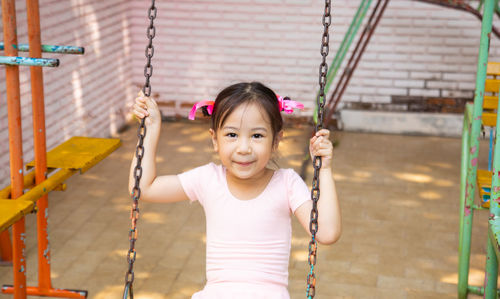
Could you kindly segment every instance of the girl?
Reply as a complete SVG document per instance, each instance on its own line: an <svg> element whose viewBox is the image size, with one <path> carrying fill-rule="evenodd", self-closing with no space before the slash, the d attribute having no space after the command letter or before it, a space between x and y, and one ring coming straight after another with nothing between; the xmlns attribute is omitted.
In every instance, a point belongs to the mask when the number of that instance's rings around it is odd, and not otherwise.
<svg viewBox="0 0 500 299"><path fill-rule="evenodd" d="M206 255L206 270L207 284L203 290L194 294L192 298L198 299L269 298L275 299L288 298L288 264L291 245L291 212L308 232L311 207L310 192L303 180L291 169L272 170L268 165L283 136L283 122L280 112L287 105L271 90L259 82L232 84L220 92L213 105L207 109L212 115L210 133L214 149L218 153L222 165L211 163L177 175L156 176L155 155L160 133L161 119L159 110L154 100L144 97L141 91L135 101L133 112L139 118L146 117L147 134L144 141L145 151L142 163L143 172L140 184L142 200L158 202L197 201L203 206L206 216L207 242ZM320 173L320 189L321 197L318 203L319 229L316 236L321 244L332 244L339 239L341 232L341 216L331 169L333 147L329 139L329 130L323 129L310 139L310 155L322 157L322 167ZM131 193L134 184L133 171L137 160L133 158L128 189Z"/></svg>

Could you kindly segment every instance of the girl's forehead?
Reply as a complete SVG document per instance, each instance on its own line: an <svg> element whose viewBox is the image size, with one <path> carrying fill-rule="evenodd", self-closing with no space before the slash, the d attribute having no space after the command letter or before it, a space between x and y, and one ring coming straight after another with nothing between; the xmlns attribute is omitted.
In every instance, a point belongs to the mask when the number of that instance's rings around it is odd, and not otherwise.
<svg viewBox="0 0 500 299"><path fill-rule="evenodd" d="M266 129L270 129L271 125L269 117L264 108L260 104L250 102L241 105L236 108L229 114L224 123L223 127L229 126L234 127L248 127L246 126L255 127L265 127Z"/></svg>

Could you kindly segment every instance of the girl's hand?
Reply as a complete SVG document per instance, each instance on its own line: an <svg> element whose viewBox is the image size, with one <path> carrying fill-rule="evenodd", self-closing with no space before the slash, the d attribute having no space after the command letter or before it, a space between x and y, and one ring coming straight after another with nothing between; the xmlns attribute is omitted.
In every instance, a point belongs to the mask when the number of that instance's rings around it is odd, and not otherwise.
<svg viewBox="0 0 500 299"><path fill-rule="evenodd" d="M321 129L310 139L310 143L309 148L311 157L318 156L322 156L322 169L329 169L331 168L333 153L333 145L329 139L330 131L326 129Z"/></svg>
<svg viewBox="0 0 500 299"><path fill-rule="evenodd" d="M138 94L138 96L135 100L133 107L133 114L139 119L146 117L146 125L149 126L154 124L155 125L161 124L161 115L158 107L156 102L152 99L150 97L146 97L141 90Z"/></svg>

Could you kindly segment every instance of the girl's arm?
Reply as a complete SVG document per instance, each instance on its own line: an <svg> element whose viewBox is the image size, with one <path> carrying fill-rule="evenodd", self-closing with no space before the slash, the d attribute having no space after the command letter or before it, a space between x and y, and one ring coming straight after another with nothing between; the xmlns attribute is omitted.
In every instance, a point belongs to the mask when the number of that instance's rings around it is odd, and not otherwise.
<svg viewBox="0 0 500 299"><path fill-rule="evenodd" d="M313 136L310 141L310 151L311 157L318 156L322 156L322 166L319 173L320 189L320 198L318 202L318 230L316 234L317 240L323 244L333 244L340 238L341 232L341 216L339 203L337 197L336 190L331 168L333 152L333 146L329 139L330 130L322 129ZM306 231L310 234L309 227L311 208L312 210L312 201L307 201L295 210L295 215Z"/></svg>
<svg viewBox="0 0 500 299"><path fill-rule="evenodd" d="M144 96L141 90L135 101L133 108L133 112L136 117L141 119L147 116L145 124L147 131L143 142L144 150L144 155L141 162L142 172L142 176L140 180L141 200L163 202L174 202L188 199L176 174L156 177L156 152L160 134L161 122L161 116L156 102L152 99ZM132 161L129 178L129 193L132 193L135 182L134 171L137 161L134 151L134 156Z"/></svg>

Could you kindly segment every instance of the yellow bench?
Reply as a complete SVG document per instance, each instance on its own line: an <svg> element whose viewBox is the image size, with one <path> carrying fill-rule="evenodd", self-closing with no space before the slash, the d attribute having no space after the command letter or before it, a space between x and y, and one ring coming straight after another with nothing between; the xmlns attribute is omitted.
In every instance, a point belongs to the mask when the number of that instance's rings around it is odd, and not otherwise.
<svg viewBox="0 0 500 299"><path fill-rule="evenodd" d="M24 200L20 200L0 199L0 232L3 231L32 211L34 207L34 202Z"/></svg>
<svg viewBox="0 0 500 299"><path fill-rule="evenodd" d="M477 182L479 193L481 200L482 206L486 208L489 208L489 201L491 194L491 189L492 173L491 171L478 169L477 172Z"/></svg>
<svg viewBox="0 0 500 299"><path fill-rule="evenodd" d="M44 195L57 188L68 178L77 172L83 173L95 165L106 157L121 145L121 141L117 139L82 137L73 137L47 153L47 164L48 172L53 174L39 185L34 186L34 172L29 173L24 177L25 187L32 188L26 193L14 200L9 199L11 187L9 186L0 191L0 198L7 198L5 199L0 199L0 232L4 230L33 210L35 202ZM34 161L27 164L28 169L34 168Z"/></svg>
<svg viewBox="0 0 500 299"><path fill-rule="evenodd" d="M483 111L482 122L484 126L496 127L496 112L498 104L498 93L500 85L500 79L497 79L497 76L500 76L500 63L496 62L489 62L487 66L487 76L485 86L485 93L483 103Z"/></svg>
<svg viewBox="0 0 500 299"><path fill-rule="evenodd" d="M483 103L482 123L484 126L495 127L496 125L498 102L498 94L500 86L500 79L497 79L497 76L500 76L500 62L489 62L487 66L487 76L485 86L485 91ZM477 183L482 206L489 209L489 202L491 190L491 186L492 172L485 170L477 169Z"/></svg>

